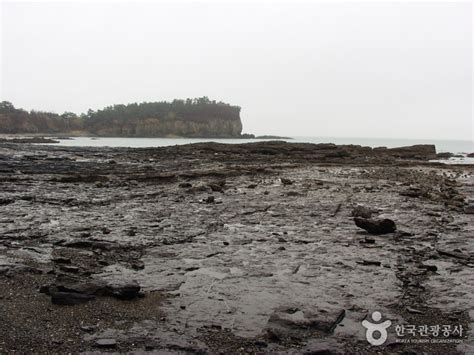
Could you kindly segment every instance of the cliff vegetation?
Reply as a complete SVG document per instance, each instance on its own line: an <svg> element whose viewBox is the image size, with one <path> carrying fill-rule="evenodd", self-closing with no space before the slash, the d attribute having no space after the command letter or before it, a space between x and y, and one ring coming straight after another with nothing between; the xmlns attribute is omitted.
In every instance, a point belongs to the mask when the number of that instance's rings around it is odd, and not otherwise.
<svg viewBox="0 0 474 355"><path fill-rule="evenodd" d="M240 116L240 107L214 101L206 97L193 99L153 102L133 103L126 105L120 104L106 107L96 111L90 109L85 113L78 115L71 112L65 112L61 114L33 110L28 111L14 107L12 103L6 101L0 102L0 133L9 134L54 134L141 137L167 137L171 136L188 137L215 137L226 138L241 137L242 127Z"/></svg>

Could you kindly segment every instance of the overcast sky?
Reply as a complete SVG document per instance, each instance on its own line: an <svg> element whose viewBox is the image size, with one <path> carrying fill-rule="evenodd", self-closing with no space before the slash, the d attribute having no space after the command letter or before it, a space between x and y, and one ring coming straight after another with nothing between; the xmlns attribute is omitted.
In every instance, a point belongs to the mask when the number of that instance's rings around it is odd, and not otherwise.
<svg viewBox="0 0 474 355"><path fill-rule="evenodd" d="M353 3L238 2L232 3L174 1L167 3L91 3L28 3L2 2L2 29L1 98L25 109L83 112L113 104L205 96L241 106L244 131L248 133L311 136L473 139L472 56L472 5L468 3Z"/></svg>

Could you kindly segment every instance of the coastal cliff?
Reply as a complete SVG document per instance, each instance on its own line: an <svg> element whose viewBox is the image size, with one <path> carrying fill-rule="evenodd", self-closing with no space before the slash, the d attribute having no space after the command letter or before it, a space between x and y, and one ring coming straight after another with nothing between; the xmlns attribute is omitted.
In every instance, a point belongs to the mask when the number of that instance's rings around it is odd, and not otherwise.
<svg viewBox="0 0 474 355"><path fill-rule="evenodd" d="M240 115L240 107L231 105L221 102L212 101L205 97L197 99L177 100L170 102L154 102L134 103L126 105L113 105L97 111L89 110L86 114L77 115L70 112L66 112L60 115L52 112L28 111L16 108L10 103L5 101L0 103L0 133L9 134L64 134L74 136L83 135L126 137L201 137L224 138L241 138L242 126Z"/></svg>

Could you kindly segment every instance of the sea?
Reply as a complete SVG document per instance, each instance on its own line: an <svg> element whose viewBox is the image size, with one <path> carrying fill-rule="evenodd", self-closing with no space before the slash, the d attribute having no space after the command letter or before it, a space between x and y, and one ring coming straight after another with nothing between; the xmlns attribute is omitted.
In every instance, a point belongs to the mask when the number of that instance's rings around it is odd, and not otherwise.
<svg viewBox="0 0 474 355"><path fill-rule="evenodd" d="M474 158L467 158L466 154L474 152L474 140L468 140L401 139L386 138L324 137L302 137L296 136L289 139L280 139L287 142L310 143L317 143L352 144L357 145L375 147L379 147L383 146L389 148L406 146L418 144L434 144L438 153L443 152L450 152L460 156L442 161L448 163L474 164ZM206 142L215 142L229 144L249 143L263 141L268 141L268 139L235 139L191 138L135 138L113 137L72 137L67 139L54 138L60 142L53 145L76 147L119 147L140 148L161 147Z"/></svg>

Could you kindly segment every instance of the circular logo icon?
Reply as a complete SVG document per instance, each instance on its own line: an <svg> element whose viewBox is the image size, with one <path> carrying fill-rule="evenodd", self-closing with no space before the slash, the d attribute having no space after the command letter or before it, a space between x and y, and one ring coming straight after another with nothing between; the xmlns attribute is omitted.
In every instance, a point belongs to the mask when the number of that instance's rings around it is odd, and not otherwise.
<svg viewBox="0 0 474 355"><path fill-rule="evenodd" d="M373 323L367 320L363 320L362 324L366 329L366 338L368 342L372 345L377 346L382 345L387 339L388 334L387 333L387 328L391 326L391 321L387 320L381 323ZM382 318L381 312L374 311L371 316L374 322L379 322Z"/></svg>

